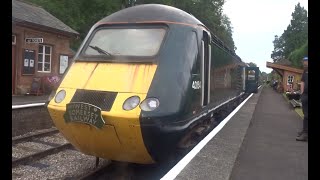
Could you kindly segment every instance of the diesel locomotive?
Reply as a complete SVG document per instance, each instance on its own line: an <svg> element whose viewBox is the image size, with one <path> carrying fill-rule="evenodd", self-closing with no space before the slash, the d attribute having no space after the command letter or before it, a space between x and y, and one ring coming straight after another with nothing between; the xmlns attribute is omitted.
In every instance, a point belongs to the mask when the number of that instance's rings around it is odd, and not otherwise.
<svg viewBox="0 0 320 180"><path fill-rule="evenodd" d="M86 154L106 159L143 164L152 164L162 160L175 149L188 147L188 143L193 134L205 130L225 112L234 108L241 102L247 93L246 84L248 73L246 64L202 23L193 16L179 9L165 5L147 4L124 9L110 15L97 22L91 29L79 49L71 65L64 76L57 90L47 104L48 111L55 125L67 140L80 151Z"/></svg>

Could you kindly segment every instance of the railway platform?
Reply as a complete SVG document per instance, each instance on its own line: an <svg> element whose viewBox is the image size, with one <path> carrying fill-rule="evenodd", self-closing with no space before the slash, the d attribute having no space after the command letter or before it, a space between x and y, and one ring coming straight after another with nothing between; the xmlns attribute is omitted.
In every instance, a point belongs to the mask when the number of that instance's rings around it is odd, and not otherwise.
<svg viewBox="0 0 320 180"><path fill-rule="evenodd" d="M302 118L292 110L281 94L277 93L271 87L260 87L258 94L253 94L243 106L239 110L209 142L192 157L186 160L188 155L194 151L201 142L186 156L161 179L172 179L173 176L177 180L191 180L195 179L202 180L228 180L226 179L235 180L271 180L279 180L288 179L293 180L308 179L308 142L301 142L294 140L302 125Z"/></svg>

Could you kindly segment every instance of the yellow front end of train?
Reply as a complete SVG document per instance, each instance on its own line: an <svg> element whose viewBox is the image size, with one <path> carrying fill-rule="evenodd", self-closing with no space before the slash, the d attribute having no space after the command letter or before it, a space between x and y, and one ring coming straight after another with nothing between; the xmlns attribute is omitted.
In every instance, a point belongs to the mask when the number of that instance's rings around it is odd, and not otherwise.
<svg viewBox="0 0 320 180"><path fill-rule="evenodd" d="M48 109L51 117L55 125L67 140L79 150L85 154L112 160L148 164L154 163L144 144L140 126L139 118L141 110L138 106L129 111L123 109L123 103L129 98L133 96L138 96L142 102L145 98L158 65L150 64L138 64L110 63L88 62L79 62L75 61L64 78L56 92L64 90L66 95L58 103L55 96L48 104ZM78 110L74 110L66 112L68 105L78 89L99 92L112 92L116 93L111 109L107 111L100 110L102 116L92 120L92 117L97 116L93 110L97 110L94 106L78 105ZM97 127L94 123L100 119L101 124ZM69 119L68 112L74 115ZM85 119L80 122L81 117Z"/></svg>

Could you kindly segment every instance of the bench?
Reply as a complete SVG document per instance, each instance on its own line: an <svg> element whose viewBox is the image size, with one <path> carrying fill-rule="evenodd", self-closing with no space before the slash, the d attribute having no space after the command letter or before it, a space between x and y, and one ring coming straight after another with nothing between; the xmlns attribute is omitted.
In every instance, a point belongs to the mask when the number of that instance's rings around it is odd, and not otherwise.
<svg viewBox="0 0 320 180"><path fill-rule="evenodd" d="M291 105L295 108L298 107L302 107L302 105L300 101L293 99L291 100L290 101Z"/></svg>

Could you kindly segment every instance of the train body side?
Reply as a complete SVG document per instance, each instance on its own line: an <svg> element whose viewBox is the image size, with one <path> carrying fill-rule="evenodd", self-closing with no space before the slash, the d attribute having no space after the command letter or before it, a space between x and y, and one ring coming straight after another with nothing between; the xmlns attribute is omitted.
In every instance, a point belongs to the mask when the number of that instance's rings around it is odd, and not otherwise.
<svg viewBox="0 0 320 180"><path fill-rule="evenodd" d="M202 54L201 43L204 38L204 33L209 33L203 28L194 28L177 25L170 25L170 34L165 45L158 65L157 70L148 92L147 97L156 97L160 100L161 106L157 109L151 112L142 111L140 116L141 128L145 144L149 152L157 162L170 154L184 136L196 126L212 116L215 112L213 110L218 106L231 99L239 96L244 90L244 65L226 52L213 42L209 43L211 47L211 59L208 65L210 70L202 78L201 60ZM203 92L207 94L208 101L204 106L202 96ZM202 91L203 87L197 86L203 83L208 80L206 88L207 92Z"/></svg>

